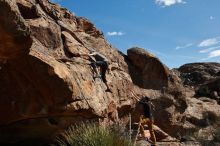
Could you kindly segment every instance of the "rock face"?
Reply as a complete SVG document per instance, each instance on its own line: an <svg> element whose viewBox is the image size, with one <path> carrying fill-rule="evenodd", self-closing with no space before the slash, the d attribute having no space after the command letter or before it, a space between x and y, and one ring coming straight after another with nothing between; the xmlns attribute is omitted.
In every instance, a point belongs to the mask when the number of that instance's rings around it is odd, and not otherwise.
<svg viewBox="0 0 220 146"><path fill-rule="evenodd" d="M216 100L219 101L220 92L219 88L220 68L220 64L218 63L193 63L191 64L187 64L182 66L178 69L181 73L182 79L183 77L184 83L185 85L194 86L196 90L196 95L199 97L206 96Z"/></svg>
<svg viewBox="0 0 220 146"><path fill-rule="evenodd" d="M1 13L0 20L0 34L1 32L0 39L0 57L4 59L12 59L28 53L30 47L32 42L30 35L29 27L24 23L24 19L20 16L18 8L15 2L11 1L5 1L1 0L0 3L0 15Z"/></svg>
<svg viewBox="0 0 220 146"><path fill-rule="evenodd" d="M194 140L197 139L202 139L202 145L219 145L219 143L215 143L220 136L215 135L217 129L218 131L219 123L216 121L219 121L219 111L220 113L219 98L220 93L219 90L219 81L220 63L193 63L191 64L187 64L182 66L178 69L183 80L183 82L186 87L185 90L187 96L192 98L187 98L187 103L188 107L185 111L186 116L185 118L184 129L188 131L185 136L189 139L190 138Z"/></svg>
<svg viewBox="0 0 220 146"><path fill-rule="evenodd" d="M75 123L88 120L96 121L100 121L108 123L116 121L126 116L133 106L133 100L130 92L134 88L131 77L128 72L128 66L123 55L118 50L113 48L106 41L101 31L97 30L93 24L86 19L75 16L66 9L61 7L46 0L18 0L14 1L6 0L0 0L1 7L0 26L1 34L0 39L0 59L1 64L0 77L0 113L1 117L0 122L1 127L0 132L1 142L16 142L28 139L49 139L61 130ZM110 61L110 71L107 75L108 83L113 93L106 92L106 85L99 79L94 79L93 69L91 67L89 58L74 57L74 53L89 53L92 48L106 56ZM13 133L9 132L13 129Z"/></svg>
<svg viewBox="0 0 220 146"><path fill-rule="evenodd" d="M215 100L220 104L220 87L219 89L220 85L220 79L218 76L218 78L210 80L211 81L208 81L205 83L199 86L199 87L196 91L196 96L199 97L208 97Z"/></svg>
<svg viewBox="0 0 220 146"><path fill-rule="evenodd" d="M220 64L218 63L193 63L189 64L186 64L182 66L178 69L181 73L182 78L184 79L184 84L189 85L195 85L197 86L202 84L210 80L216 78L214 77L220 76Z"/></svg>
<svg viewBox="0 0 220 146"><path fill-rule="evenodd" d="M145 50L140 48L132 48L127 50L128 57L132 64L136 67L136 72L133 68L132 70L137 73L141 73L139 75L137 74L133 75L134 77L132 78L137 78L138 75L139 77L139 79L134 81L142 88L157 89L161 89L162 87L166 87L168 86L168 82L169 70L166 66L161 63L159 59Z"/></svg>
<svg viewBox="0 0 220 146"><path fill-rule="evenodd" d="M72 124L88 120L108 124L118 122L128 124L128 114L132 112L132 122L138 122L140 113L137 112L136 101L133 96L133 93L139 96L149 96L152 100L155 106L155 124L169 136L178 137L178 135L183 136L188 129L197 128L196 123L189 119L195 115L190 109L198 102L190 99L194 96L192 90L183 86L182 82L176 73L170 70L156 57L145 50L140 48L132 48L128 50L128 57L114 48L105 40L103 33L96 28L90 21L84 18L76 16L66 9L61 7L46 0L0 0L0 43L0 117L0 143L5 143L31 140L44 141L50 140L57 134ZM90 65L91 61L86 57L77 57L77 53L87 54L92 50L96 50L106 56L109 60L109 71L106 76L109 86L112 92L106 92L106 86L100 78L93 79L94 75L93 70ZM213 108L212 111L219 117L219 105L212 103ZM199 101L201 105L205 105L205 101ZM201 110L203 111L209 111L208 107ZM193 111L197 110L201 107L197 107ZM199 115L196 119L202 118Z"/></svg>

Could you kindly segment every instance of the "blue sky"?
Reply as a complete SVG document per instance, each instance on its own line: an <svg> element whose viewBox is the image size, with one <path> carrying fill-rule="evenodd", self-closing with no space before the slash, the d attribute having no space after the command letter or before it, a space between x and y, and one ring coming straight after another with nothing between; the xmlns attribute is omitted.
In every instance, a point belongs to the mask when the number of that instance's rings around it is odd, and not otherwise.
<svg viewBox="0 0 220 146"><path fill-rule="evenodd" d="M95 24L97 28L102 31L109 42L114 46L126 54L127 49L135 46L144 48L154 54L162 60L162 62L169 66L170 68L177 67L186 63L197 62L220 62L220 0L81 0L77 1L69 0L52 0L69 9L78 16L82 16L87 18Z"/></svg>

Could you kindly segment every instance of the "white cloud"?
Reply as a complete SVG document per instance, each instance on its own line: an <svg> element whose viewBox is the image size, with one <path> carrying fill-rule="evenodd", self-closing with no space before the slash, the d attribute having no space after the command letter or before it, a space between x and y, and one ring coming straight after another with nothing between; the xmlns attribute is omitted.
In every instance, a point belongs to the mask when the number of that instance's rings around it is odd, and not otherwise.
<svg viewBox="0 0 220 146"><path fill-rule="evenodd" d="M216 50L211 52L210 52L208 56L208 58L211 58L220 56L220 50Z"/></svg>
<svg viewBox="0 0 220 146"><path fill-rule="evenodd" d="M183 46L177 46L175 49L177 50L187 48L192 46L194 44L190 43L188 44L187 44Z"/></svg>
<svg viewBox="0 0 220 146"><path fill-rule="evenodd" d="M179 58L192 59L197 59L197 57L191 56L181 55L177 55L175 56Z"/></svg>
<svg viewBox="0 0 220 146"><path fill-rule="evenodd" d="M107 32L107 35L110 36L121 36L125 34L125 33L119 31L119 32L114 31L112 32Z"/></svg>
<svg viewBox="0 0 220 146"><path fill-rule="evenodd" d="M207 47L215 45L219 43L220 41L220 37L215 37L217 38L212 38L204 40L198 44L198 47Z"/></svg>
<svg viewBox="0 0 220 146"><path fill-rule="evenodd" d="M209 18L210 20L214 20L216 18L214 16L210 16Z"/></svg>
<svg viewBox="0 0 220 146"><path fill-rule="evenodd" d="M156 50L150 49L146 49L148 50L154 54L158 55L159 56L167 57L167 54L161 52Z"/></svg>
<svg viewBox="0 0 220 146"><path fill-rule="evenodd" d="M175 4L179 4L177 3L181 4L185 4L186 2L182 0L155 0L156 4L160 5L164 7L170 6Z"/></svg>
<svg viewBox="0 0 220 146"><path fill-rule="evenodd" d="M199 53L207 53L213 50L220 48L220 46L215 46L217 47L213 47L202 50L199 51Z"/></svg>

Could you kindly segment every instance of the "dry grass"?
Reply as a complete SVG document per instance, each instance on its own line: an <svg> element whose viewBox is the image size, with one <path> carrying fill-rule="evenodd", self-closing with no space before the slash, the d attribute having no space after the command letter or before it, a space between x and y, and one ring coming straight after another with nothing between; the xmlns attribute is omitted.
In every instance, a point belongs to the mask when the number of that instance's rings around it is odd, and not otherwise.
<svg viewBox="0 0 220 146"><path fill-rule="evenodd" d="M123 135L118 128L109 127L105 127L95 124L83 124L85 123L71 127L66 131L58 138L57 137L56 145L61 146L131 146L130 142L127 136Z"/></svg>

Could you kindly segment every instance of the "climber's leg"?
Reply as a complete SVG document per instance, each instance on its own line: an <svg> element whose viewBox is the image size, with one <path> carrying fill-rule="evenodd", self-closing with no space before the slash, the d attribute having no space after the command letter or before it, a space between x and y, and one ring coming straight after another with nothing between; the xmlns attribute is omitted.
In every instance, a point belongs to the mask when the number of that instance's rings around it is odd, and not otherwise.
<svg viewBox="0 0 220 146"><path fill-rule="evenodd" d="M93 62L89 65L91 65L95 74L94 77L100 76L99 75L97 67L97 63L95 62Z"/></svg>
<svg viewBox="0 0 220 146"><path fill-rule="evenodd" d="M153 141L153 145L156 145L156 138L153 128L153 119L149 119L147 122L148 127L150 132L152 143Z"/></svg>

